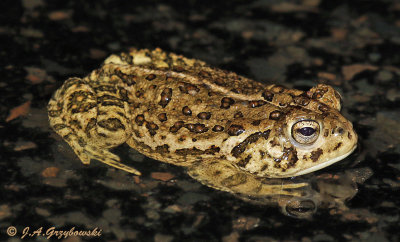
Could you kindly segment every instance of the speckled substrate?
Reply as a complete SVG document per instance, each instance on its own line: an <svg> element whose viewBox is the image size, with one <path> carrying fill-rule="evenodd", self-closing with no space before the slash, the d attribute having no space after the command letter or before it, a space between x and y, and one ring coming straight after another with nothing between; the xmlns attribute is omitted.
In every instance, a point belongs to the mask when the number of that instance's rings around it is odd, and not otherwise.
<svg viewBox="0 0 400 242"><path fill-rule="evenodd" d="M315 0L293 1L199 1L162 2L158 1L55 1L35 0L0 1L0 63L0 130L1 134L0 153L0 241L43 241L47 236L27 235L22 239L24 229L29 227L29 234L42 227L42 233L53 226L57 230L92 230L97 227L102 236L70 238L66 241L279 241L283 240L320 241L354 240L373 241L398 241L400 188L400 59L400 4L395 1L331 1ZM89 167L83 166L68 146L48 126L46 105L51 95L68 77L85 75L97 67L108 55L126 50L131 47L152 49L156 47L202 60L214 66L233 71L256 80L305 89L320 82L334 86L343 95L343 114L352 121L359 136L359 149L347 159L329 168L298 179L313 182L321 203L313 216L302 220L284 215L276 205L256 204L244 201L232 195L202 186L185 174L183 169L146 158L124 145L113 150L128 164L132 164L144 174L140 178L93 161ZM7 235L7 229L14 225L18 232L14 237Z"/></svg>

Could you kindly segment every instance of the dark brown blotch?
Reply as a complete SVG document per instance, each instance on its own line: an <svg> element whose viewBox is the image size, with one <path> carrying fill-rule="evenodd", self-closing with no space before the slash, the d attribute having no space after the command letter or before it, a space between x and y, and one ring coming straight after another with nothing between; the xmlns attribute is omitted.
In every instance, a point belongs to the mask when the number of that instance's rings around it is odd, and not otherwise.
<svg viewBox="0 0 400 242"><path fill-rule="evenodd" d="M297 105L306 106L310 103L311 100L308 98L304 96L296 96L298 97L294 97L293 101L294 99L294 101Z"/></svg>
<svg viewBox="0 0 400 242"><path fill-rule="evenodd" d="M195 130L194 128L195 133L203 133L208 131L208 128L204 126L206 125L198 123L195 125Z"/></svg>
<svg viewBox="0 0 400 242"><path fill-rule="evenodd" d="M145 136L137 130L133 130L134 133L136 137L141 138Z"/></svg>
<svg viewBox="0 0 400 242"><path fill-rule="evenodd" d="M267 130L263 132L257 132L248 136L248 137L232 149L231 152L232 155L237 158L238 157L244 152L249 144L254 143L260 138L262 137L266 140L267 140L269 136L270 130Z"/></svg>
<svg viewBox="0 0 400 242"><path fill-rule="evenodd" d="M121 87L118 88L118 93L120 97L122 100L127 102L128 100L129 102L128 92L127 90Z"/></svg>
<svg viewBox="0 0 400 242"><path fill-rule="evenodd" d="M71 87L75 88L79 86L81 86L85 84L86 84L82 79L76 78L71 78L67 80L66 80L62 87L62 89L61 94L63 95L67 89L69 89Z"/></svg>
<svg viewBox="0 0 400 242"><path fill-rule="evenodd" d="M69 125L75 129L81 130L82 129L82 125L81 124L78 120L74 119L72 119L71 121L70 119Z"/></svg>
<svg viewBox="0 0 400 242"><path fill-rule="evenodd" d="M225 97L221 99L221 105L220 107L224 109L229 109L231 105L232 105L236 102L231 98L227 97Z"/></svg>
<svg viewBox="0 0 400 242"><path fill-rule="evenodd" d="M207 149L205 150L205 154L207 154L214 155L220 151L220 148L214 145L212 145Z"/></svg>
<svg viewBox="0 0 400 242"><path fill-rule="evenodd" d="M262 100L252 100L254 101L249 101L248 106L248 107L253 108L259 107L264 105L268 102L266 102Z"/></svg>
<svg viewBox="0 0 400 242"><path fill-rule="evenodd" d="M144 92L141 88L139 91L138 89L135 93L135 95L138 99L139 98L143 97Z"/></svg>
<svg viewBox="0 0 400 242"><path fill-rule="evenodd" d="M112 131L116 131L120 129L125 130L125 127L119 119L115 118L110 118L106 120L102 120L98 122L97 121L97 125L105 129Z"/></svg>
<svg viewBox="0 0 400 242"><path fill-rule="evenodd" d="M215 125L212 129L212 131L216 132L220 132L224 130L224 127L220 125Z"/></svg>
<svg viewBox="0 0 400 242"><path fill-rule="evenodd" d="M209 112L202 112L197 115L197 116L199 119L208 120L211 118L211 113Z"/></svg>
<svg viewBox="0 0 400 242"><path fill-rule="evenodd" d="M175 152L175 154L183 156L194 155L202 155L206 152L203 150L201 150L195 147L191 148L177 149Z"/></svg>
<svg viewBox="0 0 400 242"><path fill-rule="evenodd" d="M274 93L270 92L272 91L266 90L262 93L262 96L266 101L271 102L272 102L274 95Z"/></svg>
<svg viewBox="0 0 400 242"><path fill-rule="evenodd" d="M243 159L238 162L238 166L243 167L243 168L246 167L246 166L251 159L252 157L253 156L249 155L247 157Z"/></svg>
<svg viewBox="0 0 400 242"><path fill-rule="evenodd" d="M156 134L156 130L160 129L159 128L158 125L153 122L147 122L146 124L146 128L147 128L151 136L154 136Z"/></svg>
<svg viewBox="0 0 400 242"><path fill-rule="evenodd" d="M63 124L55 124L53 127L53 128L55 131L59 131L60 130L69 127L67 125Z"/></svg>
<svg viewBox="0 0 400 242"><path fill-rule="evenodd" d="M319 148L316 150L311 152L311 154L310 159L314 162L318 161L319 157L323 154L323 150L320 148Z"/></svg>
<svg viewBox="0 0 400 242"><path fill-rule="evenodd" d="M172 96L172 89L170 88L166 88L162 91L161 96L161 101L160 99L159 105L160 105L164 108L166 107L171 100Z"/></svg>
<svg viewBox="0 0 400 242"><path fill-rule="evenodd" d="M84 102L89 98L90 100L93 96L94 95L90 92L86 91L74 91L68 98L68 100L72 103L79 103ZM108 95L103 95L106 96L110 96ZM102 96L98 97L101 98ZM111 97L113 97L112 95Z"/></svg>
<svg viewBox="0 0 400 242"><path fill-rule="evenodd" d="M182 121L178 121L174 123L174 125L170 127L169 131L173 133L175 133L179 131L179 129L180 129L184 126L184 122Z"/></svg>
<svg viewBox="0 0 400 242"><path fill-rule="evenodd" d="M148 130L149 134L152 136L153 136L157 133L156 130Z"/></svg>
<svg viewBox="0 0 400 242"><path fill-rule="evenodd" d="M329 88L325 86L321 86L319 87L315 90L315 91L312 96L313 99L318 99L322 98L325 94L325 93L329 91L328 89Z"/></svg>
<svg viewBox="0 0 400 242"><path fill-rule="evenodd" d="M48 113L49 117L56 117L60 116L62 112L60 111L62 110L49 110Z"/></svg>
<svg viewBox="0 0 400 242"><path fill-rule="evenodd" d="M280 143L278 138L274 137L269 143L271 144L271 148L272 147L280 146L282 144Z"/></svg>
<svg viewBox="0 0 400 242"><path fill-rule="evenodd" d="M147 76L146 79L146 80L151 81L155 79L156 77L156 75L155 74L151 74Z"/></svg>
<svg viewBox="0 0 400 242"><path fill-rule="evenodd" d="M200 90L196 85L183 82L182 81L179 85L179 89L182 93L189 94L193 95L199 92Z"/></svg>
<svg viewBox="0 0 400 242"><path fill-rule="evenodd" d="M256 126L260 125L261 121L262 120L253 120L251 124L254 126Z"/></svg>
<svg viewBox="0 0 400 242"><path fill-rule="evenodd" d="M242 112L238 111L240 112L236 112L234 115L234 118L243 118L243 116Z"/></svg>
<svg viewBox="0 0 400 242"><path fill-rule="evenodd" d="M135 121L138 126L142 126L145 121L144 115L142 114L138 115L137 115L135 119Z"/></svg>
<svg viewBox="0 0 400 242"><path fill-rule="evenodd" d="M182 109L182 113L187 116L191 116L192 115L192 111L191 110L188 106L184 106Z"/></svg>
<svg viewBox="0 0 400 242"><path fill-rule="evenodd" d="M197 74L201 77L210 77L211 76L210 73L207 72L203 70L202 70Z"/></svg>
<svg viewBox="0 0 400 242"><path fill-rule="evenodd" d="M71 137L75 136L71 133L69 133L67 134L62 136L63 139L67 141L70 141L71 139Z"/></svg>
<svg viewBox="0 0 400 242"><path fill-rule="evenodd" d="M204 124L198 123L195 124L191 123L187 123L189 124L185 124L185 128L187 128L190 132L199 133L203 133L208 131L208 129Z"/></svg>
<svg viewBox="0 0 400 242"><path fill-rule="evenodd" d="M163 122L167 121L167 117L166 113L161 113L157 116L159 120L159 121Z"/></svg>
<svg viewBox="0 0 400 242"><path fill-rule="evenodd" d="M220 86L224 86L225 84L225 82L223 78L215 78L214 81L214 83Z"/></svg>
<svg viewBox="0 0 400 242"><path fill-rule="evenodd" d="M89 137L90 139L91 135L90 134L90 130L94 128L95 127L97 122L96 118L91 118L87 125L85 129L85 132L88 138Z"/></svg>
<svg viewBox="0 0 400 242"><path fill-rule="evenodd" d="M161 146L157 146L155 150L156 150L156 152L160 154L164 154L169 153L169 145L167 144L165 144Z"/></svg>
<svg viewBox="0 0 400 242"><path fill-rule="evenodd" d="M228 129L228 131L227 131L230 136L237 136L243 133L245 130L242 125L236 125L235 124L231 125Z"/></svg>
<svg viewBox="0 0 400 242"><path fill-rule="evenodd" d="M334 151L340 148L342 144L342 142L341 142L337 143L338 144L334 147L333 151Z"/></svg>
<svg viewBox="0 0 400 242"><path fill-rule="evenodd" d="M146 128L150 130L158 130L159 129L158 125L153 122L147 122L146 124Z"/></svg>
<svg viewBox="0 0 400 242"><path fill-rule="evenodd" d="M272 111L269 116L269 119L274 120L279 120L282 115L282 113L278 110L274 110L276 111Z"/></svg>
<svg viewBox="0 0 400 242"><path fill-rule="evenodd" d="M268 167L268 164L265 164L261 167L260 172L261 172L265 171Z"/></svg>
<svg viewBox="0 0 400 242"><path fill-rule="evenodd" d="M97 135L101 136L102 137L107 138L108 136L106 134L98 132Z"/></svg>
<svg viewBox="0 0 400 242"><path fill-rule="evenodd" d="M239 94L243 91L240 89L234 88L230 90L233 91L231 92L238 94Z"/></svg>
<svg viewBox="0 0 400 242"><path fill-rule="evenodd" d="M185 123L185 128L187 128L190 132L194 132L195 124L191 123L187 123L186 125Z"/></svg>
<svg viewBox="0 0 400 242"><path fill-rule="evenodd" d="M295 148L289 147L291 148L284 148L282 157L280 158L283 160L284 160L288 161L286 169L287 169L294 166L298 160L297 152ZM285 170L284 168L283 170Z"/></svg>
<svg viewBox="0 0 400 242"><path fill-rule="evenodd" d="M135 75L128 75L124 73L120 72L116 72L116 74L122 81L123 82L127 84L129 86L136 84L137 78L137 76Z"/></svg>
<svg viewBox="0 0 400 242"><path fill-rule="evenodd" d="M173 70L177 72L181 72L185 70L182 66L174 66Z"/></svg>
<svg viewBox="0 0 400 242"><path fill-rule="evenodd" d="M326 112L330 109L329 108L327 105L320 103L318 107L318 109L322 112Z"/></svg>
<svg viewBox="0 0 400 242"><path fill-rule="evenodd" d="M99 92L103 92L116 93L117 91L117 87L108 85L101 85L93 88L97 93Z"/></svg>

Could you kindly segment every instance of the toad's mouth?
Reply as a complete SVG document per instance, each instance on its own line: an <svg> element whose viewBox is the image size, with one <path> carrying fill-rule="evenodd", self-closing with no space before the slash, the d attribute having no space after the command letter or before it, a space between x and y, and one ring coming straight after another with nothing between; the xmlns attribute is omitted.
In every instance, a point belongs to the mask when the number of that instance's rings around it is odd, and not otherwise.
<svg viewBox="0 0 400 242"><path fill-rule="evenodd" d="M354 145L348 152L340 156L334 158L330 160L324 162L320 164L316 165L306 168L306 169L291 173L286 173L285 175L281 176L274 176L274 178L282 178L299 176L303 175L316 171L320 170L337 162L344 159L345 158L351 154L357 147L357 145Z"/></svg>
<svg viewBox="0 0 400 242"><path fill-rule="evenodd" d="M287 174L283 177L292 177L304 175L318 170L322 169L335 163L347 157L348 156L356 149L357 145L354 145L354 147L346 153L340 156L334 158L325 162L319 164L294 173L288 174Z"/></svg>

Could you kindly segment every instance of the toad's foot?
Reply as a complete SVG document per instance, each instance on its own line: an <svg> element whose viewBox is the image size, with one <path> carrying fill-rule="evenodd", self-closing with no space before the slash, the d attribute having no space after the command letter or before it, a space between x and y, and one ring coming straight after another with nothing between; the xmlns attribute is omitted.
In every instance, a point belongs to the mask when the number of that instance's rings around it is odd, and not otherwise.
<svg viewBox="0 0 400 242"><path fill-rule="evenodd" d="M303 195L302 189L309 185L308 183L298 183L276 184L269 184L264 182L260 179L249 173L243 171L224 160L208 160L196 163L189 167L188 170L189 175L200 181L204 184L213 188L233 193L245 194L250 196L254 196L258 197L263 196L268 196L283 195L299 197Z"/></svg>
<svg viewBox="0 0 400 242"><path fill-rule="evenodd" d="M90 164L90 159L95 159L103 163L111 166L128 172L137 175L142 175L139 171L132 167L125 165L124 164L120 162L120 158L116 155L112 153L107 150L101 149L94 147L89 147L85 147L85 148L83 152L84 157L78 155L82 162L82 163L86 164Z"/></svg>
<svg viewBox="0 0 400 242"><path fill-rule="evenodd" d="M136 175L142 175L139 171L132 167L125 165L120 162L120 157L112 153L106 148L98 148L95 146L88 145L81 139L76 135L69 133L69 135L64 136L64 138L72 148L83 164L88 165L90 164L91 159L97 160L103 163ZM58 132L62 132L70 129L68 127L64 127L64 130L58 130Z"/></svg>

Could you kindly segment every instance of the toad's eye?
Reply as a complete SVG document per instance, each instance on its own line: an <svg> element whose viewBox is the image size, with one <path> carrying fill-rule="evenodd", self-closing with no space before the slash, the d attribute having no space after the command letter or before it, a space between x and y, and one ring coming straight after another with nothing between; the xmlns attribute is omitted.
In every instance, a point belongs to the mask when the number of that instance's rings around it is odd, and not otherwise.
<svg viewBox="0 0 400 242"><path fill-rule="evenodd" d="M316 121L310 120L303 120L295 123L292 127L291 134L294 140L299 143L302 144L311 144L315 142L319 135L320 128L318 123Z"/></svg>

